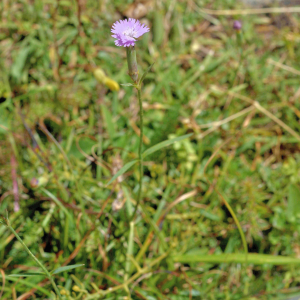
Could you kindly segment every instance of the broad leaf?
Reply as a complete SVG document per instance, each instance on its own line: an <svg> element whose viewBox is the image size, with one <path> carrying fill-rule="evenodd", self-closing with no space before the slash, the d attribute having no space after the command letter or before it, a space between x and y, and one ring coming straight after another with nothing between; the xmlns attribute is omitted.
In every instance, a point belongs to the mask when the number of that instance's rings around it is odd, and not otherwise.
<svg viewBox="0 0 300 300"><path fill-rule="evenodd" d="M157 151L174 143L180 141L189 137L193 135L192 133L190 134L188 134L178 137L168 140L164 141L153 146L148 149L142 154L143 158L144 158L149 155Z"/></svg>
<svg viewBox="0 0 300 300"><path fill-rule="evenodd" d="M136 163L138 162L138 160L134 160L124 165L111 179L107 184L107 186L113 182L116 178L123 174L129 169Z"/></svg>
<svg viewBox="0 0 300 300"><path fill-rule="evenodd" d="M76 265L72 265L60 267L51 272L51 274L56 274L66 271L80 267L84 266L84 264L74 264Z"/></svg>

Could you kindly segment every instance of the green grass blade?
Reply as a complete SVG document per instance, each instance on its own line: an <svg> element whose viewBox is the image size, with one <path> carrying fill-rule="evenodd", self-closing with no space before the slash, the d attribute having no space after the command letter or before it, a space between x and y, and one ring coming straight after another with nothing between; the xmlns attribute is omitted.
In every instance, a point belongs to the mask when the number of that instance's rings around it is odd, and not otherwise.
<svg viewBox="0 0 300 300"><path fill-rule="evenodd" d="M235 213L228 202L225 198L225 196L218 192L218 193L222 198L225 205L229 211L237 227L241 237L244 250L245 254L245 261L243 262L247 263L248 252L248 248L245 235L243 231L239 221Z"/></svg>
<svg viewBox="0 0 300 300"><path fill-rule="evenodd" d="M128 279L130 275L130 271L132 263L130 257L134 256L133 255L134 245L134 222L130 222L130 229L128 241L127 254L125 268L125 272L124 281L126 282Z"/></svg>
<svg viewBox="0 0 300 300"><path fill-rule="evenodd" d="M174 143L180 141L189 137L193 135L192 133L190 134L188 134L178 137L168 140L164 141L153 146L148 149L142 154L143 158L144 158L149 155L157 151Z"/></svg>
<svg viewBox="0 0 300 300"><path fill-rule="evenodd" d="M173 258L175 262L186 263L212 263L216 264L223 263L245 263L246 254L240 253L232 253L228 254L206 255L184 254L186 255L174 255ZM277 265L293 265L300 264L300 259L288 256L280 256L263 254L249 253L247 255L247 263L251 264L260 265L266 264Z"/></svg>
<svg viewBox="0 0 300 300"><path fill-rule="evenodd" d="M128 86L126 87L131 86L135 87L135 85L131 83L127 83L123 84L119 84L122 86Z"/></svg>
<svg viewBox="0 0 300 300"><path fill-rule="evenodd" d="M34 273L27 273L17 274L13 274L7 275L10 277L24 277L35 276L39 275L46 276L46 274L41 272L38 272Z"/></svg>
<svg viewBox="0 0 300 300"><path fill-rule="evenodd" d="M101 104L101 108L102 114L104 121L105 125L111 140L114 138L115 134L114 124L112 116L110 112L107 107L103 104Z"/></svg>
<svg viewBox="0 0 300 300"><path fill-rule="evenodd" d="M44 188L41 188L41 191L44 193L54 201L59 207L67 216L70 220L72 220L71 216L67 210L55 195L50 192Z"/></svg>
<svg viewBox="0 0 300 300"><path fill-rule="evenodd" d="M146 76L151 69L154 64L155 63L152 63L143 74L140 79L139 84L140 86L142 84Z"/></svg>
<svg viewBox="0 0 300 300"><path fill-rule="evenodd" d="M80 267L84 266L84 264L76 264L72 265L60 267L51 272L51 274L54 274L52 275L56 274L66 271Z"/></svg>
<svg viewBox="0 0 300 300"><path fill-rule="evenodd" d="M15 286L17 290L20 287L17 285L21 285L22 284L28 287L33 288L43 293L48 297L52 297L52 295L48 290L44 288L39 286L38 284L32 283L31 282L26 280L27 279L22 279L10 276L6 276L5 278L10 281L11 281L15 282ZM0 278L3 279L2 275L0 273Z"/></svg>
<svg viewBox="0 0 300 300"><path fill-rule="evenodd" d="M121 175L123 174L134 165L134 164L138 162L138 160L134 160L130 162L129 162L122 167L111 179L107 184L107 186L110 184L117 178Z"/></svg>

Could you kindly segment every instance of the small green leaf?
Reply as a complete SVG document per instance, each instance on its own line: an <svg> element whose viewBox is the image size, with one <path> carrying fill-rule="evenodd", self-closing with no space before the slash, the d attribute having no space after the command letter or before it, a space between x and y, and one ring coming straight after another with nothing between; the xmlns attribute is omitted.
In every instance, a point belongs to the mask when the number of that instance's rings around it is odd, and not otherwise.
<svg viewBox="0 0 300 300"><path fill-rule="evenodd" d="M138 162L138 160L134 160L124 165L111 179L107 184L107 186L113 182L116 178L123 174L136 163Z"/></svg>
<svg viewBox="0 0 300 300"><path fill-rule="evenodd" d="M66 214L70 221L71 219L72 221L72 218L68 211L58 198L50 192L44 188L41 188L41 191L44 193L54 201L57 206L59 206L60 209Z"/></svg>
<svg viewBox="0 0 300 300"><path fill-rule="evenodd" d="M72 265L60 267L51 272L51 274L56 274L66 271L80 267L84 266L84 264L74 264L76 265Z"/></svg>
<svg viewBox="0 0 300 300"><path fill-rule="evenodd" d="M11 67L11 75L18 80L21 78L24 67L25 67L26 61L31 51L31 48L29 47L25 48L21 48L14 60L14 62L12 66Z"/></svg>
<svg viewBox="0 0 300 300"><path fill-rule="evenodd" d="M77 145L76 141L71 141L71 145L66 145L66 148L69 147L69 151L67 151L68 155L68 156L72 156L76 158L82 158L85 156L79 151L79 147L84 153L89 154L91 154L93 146L98 142L88 137L84 137L86 136L79 138Z"/></svg>
<svg viewBox="0 0 300 300"><path fill-rule="evenodd" d="M122 86L136 86L134 84L130 83L127 83L123 84L119 84Z"/></svg>
<svg viewBox="0 0 300 300"><path fill-rule="evenodd" d="M151 69L155 62L151 64L143 74L139 81L139 86L142 84L146 76Z"/></svg>
<svg viewBox="0 0 300 300"><path fill-rule="evenodd" d="M300 190L298 186L294 184L290 184L288 190L288 198L287 213L287 217L290 218L294 217L295 218L300 216Z"/></svg>
<svg viewBox="0 0 300 300"><path fill-rule="evenodd" d="M164 141L153 146L148 149L142 154L143 158L144 158L149 155L161 149L162 148L166 147L176 142L180 141L189 137L193 135L192 133L190 134L188 134L178 137L168 140Z"/></svg>
<svg viewBox="0 0 300 300"><path fill-rule="evenodd" d="M46 276L45 274L41 272L36 272L38 273L30 273L14 274L7 275L10 277L24 277L35 276L39 275L39 276L41 275Z"/></svg>

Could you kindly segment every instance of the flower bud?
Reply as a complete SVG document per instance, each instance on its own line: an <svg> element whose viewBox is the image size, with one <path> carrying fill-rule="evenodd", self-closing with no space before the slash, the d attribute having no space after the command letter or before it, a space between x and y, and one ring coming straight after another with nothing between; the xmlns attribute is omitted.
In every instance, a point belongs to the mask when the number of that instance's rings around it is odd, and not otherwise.
<svg viewBox="0 0 300 300"><path fill-rule="evenodd" d="M32 188L36 188L37 187L39 182L37 178L32 178L30 182L31 189Z"/></svg>
<svg viewBox="0 0 300 300"><path fill-rule="evenodd" d="M100 83L104 83L104 79L105 81L106 76L103 70L99 68L98 68L96 69L95 69L93 73L95 77Z"/></svg>
<svg viewBox="0 0 300 300"><path fill-rule="evenodd" d="M128 68L129 72L128 73L132 80L136 83L138 82L138 67L136 57L136 51L134 47L132 46L128 47L126 47L127 55Z"/></svg>
<svg viewBox="0 0 300 300"><path fill-rule="evenodd" d="M243 43L243 34L241 28L242 30L242 25L241 21L237 20L235 20L233 24L233 28L236 32L237 43L240 48L242 47Z"/></svg>
<svg viewBox="0 0 300 300"><path fill-rule="evenodd" d="M68 294L66 290L64 289L63 288L60 292L61 295L67 295Z"/></svg>
<svg viewBox="0 0 300 300"><path fill-rule="evenodd" d="M107 77L106 77L104 81L104 84L112 91L118 91L120 89L119 84L115 81Z"/></svg>
<svg viewBox="0 0 300 300"><path fill-rule="evenodd" d="M118 91L119 89L119 85L117 82L110 78L106 76L104 72L101 68L98 68L94 70L93 73L98 82L105 85L112 91Z"/></svg>
<svg viewBox="0 0 300 300"><path fill-rule="evenodd" d="M74 285L72 289L74 290L72 291L79 292L81 291L80 287L79 287L76 285Z"/></svg>
<svg viewBox="0 0 300 300"><path fill-rule="evenodd" d="M44 186L47 184L49 179L47 177L43 176L42 177L36 178L32 178L30 182L30 184L31 188L35 188L39 187Z"/></svg>
<svg viewBox="0 0 300 300"><path fill-rule="evenodd" d="M242 29L242 25L241 21L237 20L235 20L233 24L233 29L237 31L240 31Z"/></svg>

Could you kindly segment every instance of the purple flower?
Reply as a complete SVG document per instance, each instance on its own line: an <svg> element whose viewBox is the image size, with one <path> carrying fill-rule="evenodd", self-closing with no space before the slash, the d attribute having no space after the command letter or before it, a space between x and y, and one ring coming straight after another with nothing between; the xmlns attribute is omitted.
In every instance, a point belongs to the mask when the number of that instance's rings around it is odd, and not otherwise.
<svg viewBox="0 0 300 300"><path fill-rule="evenodd" d="M136 39L144 34L144 33L149 32L149 28L144 24L141 24L138 20L130 18L127 20L120 20L115 22L112 27L111 32L114 33L112 37L116 38L115 43L116 46L122 46L124 47L135 46Z"/></svg>
<svg viewBox="0 0 300 300"><path fill-rule="evenodd" d="M242 29L242 25L241 21L237 20L235 20L233 24L233 29L239 31Z"/></svg>

